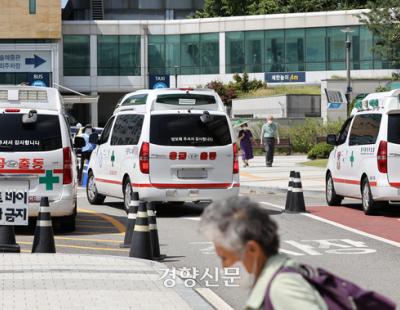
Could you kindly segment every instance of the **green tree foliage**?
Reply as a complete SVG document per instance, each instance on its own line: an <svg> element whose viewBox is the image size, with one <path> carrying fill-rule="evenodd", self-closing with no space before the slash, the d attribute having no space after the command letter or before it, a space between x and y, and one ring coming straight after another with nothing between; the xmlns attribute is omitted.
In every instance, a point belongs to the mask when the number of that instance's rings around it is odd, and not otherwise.
<svg viewBox="0 0 400 310"><path fill-rule="evenodd" d="M238 16L283 13L308 12L336 10L355 9L366 8L368 0L205 0L205 5L203 10L197 12L195 16L200 18L213 17ZM380 1L376 0L373 3Z"/></svg>
<svg viewBox="0 0 400 310"><path fill-rule="evenodd" d="M359 16L361 21L366 24L370 31L379 38L373 50L385 59L389 59L392 63L394 65L400 64L400 0L380 0L378 1L370 1L368 4L370 11Z"/></svg>

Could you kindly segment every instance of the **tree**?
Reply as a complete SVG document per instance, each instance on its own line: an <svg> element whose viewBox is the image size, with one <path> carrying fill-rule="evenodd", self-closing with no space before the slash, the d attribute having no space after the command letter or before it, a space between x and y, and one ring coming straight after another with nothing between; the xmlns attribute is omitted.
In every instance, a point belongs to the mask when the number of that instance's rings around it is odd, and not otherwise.
<svg viewBox="0 0 400 310"><path fill-rule="evenodd" d="M400 64L400 0L381 0L379 1L371 1L368 3L370 11L362 14L359 16L361 21L366 24L368 28L378 39L373 49L375 53L379 54L385 59L389 59L394 66Z"/></svg>
<svg viewBox="0 0 400 310"><path fill-rule="evenodd" d="M219 17L234 16L267 14L305 12L325 11L354 9L359 9L366 8L368 0L205 0L205 5L203 10L197 12L195 16L200 18L211 17ZM371 3L374 3L385 0L375 0Z"/></svg>

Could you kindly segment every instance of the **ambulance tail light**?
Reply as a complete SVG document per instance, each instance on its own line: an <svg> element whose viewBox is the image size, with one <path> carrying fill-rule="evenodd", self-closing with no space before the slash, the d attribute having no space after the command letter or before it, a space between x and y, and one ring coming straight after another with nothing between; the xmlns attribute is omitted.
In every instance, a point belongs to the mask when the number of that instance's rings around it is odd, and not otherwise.
<svg viewBox="0 0 400 310"><path fill-rule="evenodd" d="M140 171L145 174L149 174L149 158L150 154L149 149L149 143L147 142L143 142L141 146L139 157L139 161Z"/></svg>
<svg viewBox="0 0 400 310"><path fill-rule="evenodd" d="M379 145L379 146L377 154L377 163L379 172L383 173L387 173L387 141L381 141Z"/></svg>
<svg viewBox="0 0 400 310"><path fill-rule="evenodd" d="M233 145L233 174L238 174L239 172L239 167L238 154L238 150L237 145L235 142Z"/></svg>
<svg viewBox="0 0 400 310"><path fill-rule="evenodd" d="M71 184L72 182L73 177L72 164L72 154L71 149L70 147L66 147L64 148L63 149L63 183L64 185Z"/></svg>

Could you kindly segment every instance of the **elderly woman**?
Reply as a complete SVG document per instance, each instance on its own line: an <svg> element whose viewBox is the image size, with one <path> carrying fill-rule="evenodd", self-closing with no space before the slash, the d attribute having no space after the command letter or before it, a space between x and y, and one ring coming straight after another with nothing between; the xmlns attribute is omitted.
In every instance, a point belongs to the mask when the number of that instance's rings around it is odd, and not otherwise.
<svg viewBox="0 0 400 310"><path fill-rule="evenodd" d="M285 255L279 253L279 239L277 231L277 224L268 216L268 211L249 199L240 197L233 197L225 201L213 202L204 212L200 224L200 229L215 245L217 255L221 258L223 267L235 267L239 268L241 279L240 283L242 287L252 288L245 309L271 309L264 305L266 291L269 290L269 299L273 308L278 310L295 309L304 309L311 310L328 308L319 294L299 273L291 272L284 272L277 274L277 271L283 267L289 267L298 268L297 264Z"/></svg>

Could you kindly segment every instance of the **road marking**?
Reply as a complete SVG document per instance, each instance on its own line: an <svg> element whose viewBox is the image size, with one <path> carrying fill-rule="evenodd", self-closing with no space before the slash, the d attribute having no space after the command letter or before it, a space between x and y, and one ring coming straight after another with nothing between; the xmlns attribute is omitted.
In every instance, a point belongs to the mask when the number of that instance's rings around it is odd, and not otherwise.
<svg viewBox="0 0 400 310"><path fill-rule="evenodd" d="M112 226L98 226L94 225L96 226L86 225L78 225L77 223L76 227L87 228L94 228L109 229L113 229L116 227Z"/></svg>
<svg viewBox="0 0 400 310"><path fill-rule="evenodd" d="M77 218L77 221L80 222L94 222L103 223L106 221L102 220L95 220L83 219Z"/></svg>
<svg viewBox="0 0 400 310"><path fill-rule="evenodd" d="M233 308L227 304L224 300L212 291L211 289L207 288L195 288L195 291L204 299L216 309L221 310L233 310Z"/></svg>
<svg viewBox="0 0 400 310"><path fill-rule="evenodd" d="M95 215L109 222L114 226L117 228L120 233L125 233L125 226L123 225L118 221L112 217L104 214L95 212L95 211L79 208L78 211L81 212L82 212Z"/></svg>
<svg viewBox="0 0 400 310"><path fill-rule="evenodd" d="M201 218L199 217L182 217L181 219L189 220L196 221L200 221Z"/></svg>
<svg viewBox="0 0 400 310"><path fill-rule="evenodd" d="M109 248L95 247L91 247L72 245L60 244L56 244L56 248L58 247L69 248L78 249L93 250L102 251L121 252L125 252L129 251L129 249ZM33 244L30 242L19 242L20 244L31 245Z"/></svg>
<svg viewBox="0 0 400 310"><path fill-rule="evenodd" d="M364 232L360 230L349 227L342 224L337 223L333 221L327 220L325 219L312 214L304 213L300 213L301 215L306 216L315 220L326 223L345 230L373 239L379 241L395 246L400 248L400 243L395 241L390 240L374 235ZM284 210L284 208L285 207L274 204L267 202L259 202L262 204L268 205L279 209Z"/></svg>
<svg viewBox="0 0 400 310"><path fill-rule="evenodd" d="M56 235L55 239L58 240L62 240L79 241L96 242L113 243L120 243L123 241L119 240L101 239L76 238L68 237L57 237Z"/></svg>

